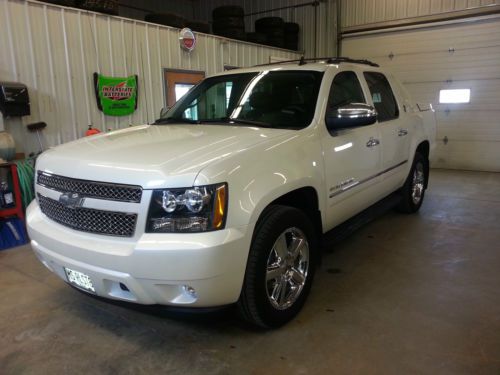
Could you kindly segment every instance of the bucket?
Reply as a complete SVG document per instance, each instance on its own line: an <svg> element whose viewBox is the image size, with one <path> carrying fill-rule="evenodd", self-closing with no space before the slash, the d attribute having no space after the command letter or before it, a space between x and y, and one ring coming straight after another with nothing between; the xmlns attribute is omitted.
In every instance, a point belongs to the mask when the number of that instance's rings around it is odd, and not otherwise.
<svg viewBox="0 0 500 375"><path fill-rule="evenodd" d="M15 157L15 143L13 137L8 133L4 131L0 131L0 158L5 160L6 161L10 161L14 159Z"/></svg>

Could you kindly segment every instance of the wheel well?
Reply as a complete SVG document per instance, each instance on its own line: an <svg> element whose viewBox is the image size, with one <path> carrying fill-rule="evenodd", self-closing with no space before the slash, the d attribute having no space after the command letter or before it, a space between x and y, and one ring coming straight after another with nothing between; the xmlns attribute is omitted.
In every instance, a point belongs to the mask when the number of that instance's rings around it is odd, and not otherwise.
<svg viewBox="0 0 500 375"><path fill-rule="evenodd" d="M426 161L427 161L425 167L426 179L426 183L425 188L429 187L428 186L429 176L429 159L430 145L428 141L422 141L418 146L416 150L416 152L417 152L424 156Z"/></svg>
<svg viewBox="0 0 500 375"><path fill-rule="evenodd" d="M316 190L312 187L303 187L290 192L274 200L270 205L281 205L293 207L301 210L308 216L315 227L318 234L322 234L322 224L321 215L319 209L318 196Z"/></svg>

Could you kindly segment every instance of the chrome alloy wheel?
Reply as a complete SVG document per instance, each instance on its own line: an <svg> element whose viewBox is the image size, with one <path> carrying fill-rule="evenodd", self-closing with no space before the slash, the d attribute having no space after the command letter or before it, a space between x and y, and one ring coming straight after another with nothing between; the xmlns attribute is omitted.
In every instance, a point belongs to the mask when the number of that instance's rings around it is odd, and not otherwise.
<svg viewBox="0 0 500 375"><path fill-rule="evenodd" d="M425 175L423 163L419 162L415 166L414 173L413 173L411 189L411 194L412 200L415 205L418 205L422 199L424 191L425 179Z"/></svg>
<svg viewBox="0 0 500 375"><path fill-rule="evenodd" d="M299 297L305 285L308 273L309 265L309 245L303 232L299 228L293 227L287 229L278 237L273 246L267 261L266 282L266 290L268 298L273 307L279 310L283 310L289 308Z"/></svg>

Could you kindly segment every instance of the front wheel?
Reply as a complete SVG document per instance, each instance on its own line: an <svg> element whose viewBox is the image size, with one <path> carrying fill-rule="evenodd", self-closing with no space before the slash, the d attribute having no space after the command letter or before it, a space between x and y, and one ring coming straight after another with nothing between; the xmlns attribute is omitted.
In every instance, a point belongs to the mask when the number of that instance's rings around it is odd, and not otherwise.
<svg viewBox="0 0 500 375"><path fill-rule="evenodd" d="M401 190L401 201L397 208L399 212L408 213L413 213L418 211L422 205L427 184L428 172L428 160L421 154L417 152L414 159L410 172L404 185Z"/></svg>
<svg viewBox="0 0 500 375"><path fill-rule="evenodd" d="M243 319L256 326L265 328L278 327L290 321L301 309L309 293L314 275L316 260L314 229L308 217L300 210L284 206L271 206L264 214L257 224L249 255L242 293L238 302L239 311Z"/></svg>

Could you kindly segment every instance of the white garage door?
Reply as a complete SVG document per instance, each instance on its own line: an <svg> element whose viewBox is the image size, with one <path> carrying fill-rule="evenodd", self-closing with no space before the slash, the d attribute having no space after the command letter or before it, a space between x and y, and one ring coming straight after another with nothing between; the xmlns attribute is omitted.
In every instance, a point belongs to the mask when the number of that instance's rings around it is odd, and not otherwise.
<svg viewBox="0 0 500 375"><path fill-rule="evenodd" d="M342 44L342 55L357 58L366 58L372 60L389 69L404 83L417 103L432 103L436 110L437 126L437 150L432 167L490 171L500 171L500 18L496 17L478 22L466 22L401 31L394 31L345 37ZM457 104L439 102L440 90L470 89L470 102Z"/></svg>

